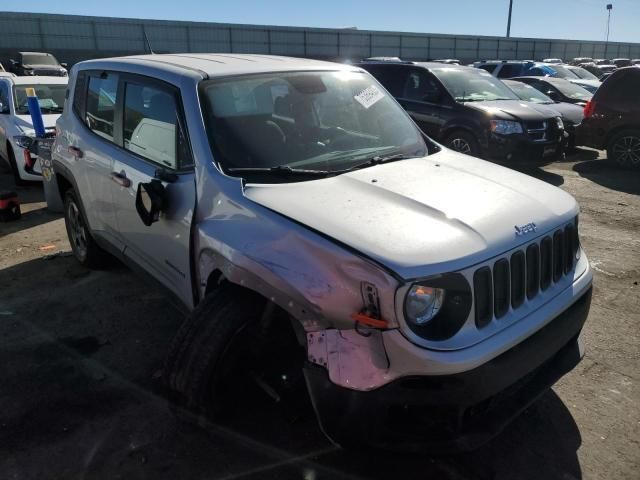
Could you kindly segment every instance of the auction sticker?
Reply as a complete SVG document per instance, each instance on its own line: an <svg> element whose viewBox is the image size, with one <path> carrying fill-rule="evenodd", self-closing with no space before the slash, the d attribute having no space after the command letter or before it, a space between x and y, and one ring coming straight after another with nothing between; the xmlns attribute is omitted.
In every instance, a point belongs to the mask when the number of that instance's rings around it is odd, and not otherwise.
<svg viewBox="0 0 640 480"><path fill-rule="evenodd" d="M354 96L354 99L360 103L364 108L368 109L384 97L384 93L379 90L374 84Z"/></svg>

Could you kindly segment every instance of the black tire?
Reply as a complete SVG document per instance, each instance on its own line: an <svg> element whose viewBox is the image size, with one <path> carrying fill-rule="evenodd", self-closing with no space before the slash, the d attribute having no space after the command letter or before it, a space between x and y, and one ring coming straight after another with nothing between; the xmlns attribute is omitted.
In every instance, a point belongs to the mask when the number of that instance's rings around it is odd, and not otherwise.
<svg viewBox="0 0 640 480"><path fill-rule="evenodd" d="M10 166L14 178L14 182L16 186L23 186L28 183L20 177L17 163L13 149L10 145L7 145L7 153Z"/></svg>
<svg viewBox="0 0 640 480"><path fill-rule="evenodd" d="M87 267L93 269L101 269L108 265L112 257L97 244L92 236L81 205L74 190L70 189L65 192L64 199L64 212L65 224L69 241L71 245L73 253L78 262Z"/></svg>
<svg viewBox="0 0 640 480"><path fill-rule="evenodd" d="M607 156L608 160L614 162L620 167L630 169L640 169L640 130L630 129L625 129L615 134L608 143L607 148Z"/></svg>
<svg viewBox="0 0 640 480"><path fill-rule="evenodd" d="M447 135L447 136L444 142L445 146L455 151L476 157L480 157L481 155L479 143L473 134L463 130L457 130Z"/></svg>
<svg viewBox="0 0 640 480"><path fill-rule="evenodd" d="M281 406L292 404L286 401L287 392L295 392L296 398L300 398L300 385L306 390L302 373L302 360L298 363L295 359L301 357L301 348L295 340L295 336L284 339L281 333L278 337L269 334L264 325L265 313L272 305L259 295L231 284L224 283L202 301L180 328L169 349L163 371L163 384L174 412L183 420L203 426L210 420L229 420L256 404L266 405L267 395L258 385L256 378L265 379L266 388L271 390ZM264 375L271 360L293 372L288 385L277 385L276 375ZM265 354L260 344L268 345L269 352L276 350L276 354ZM276 321L288 321L285 314L276 314ZM274 347L274 342L286 342L286 348Z"/></svg>

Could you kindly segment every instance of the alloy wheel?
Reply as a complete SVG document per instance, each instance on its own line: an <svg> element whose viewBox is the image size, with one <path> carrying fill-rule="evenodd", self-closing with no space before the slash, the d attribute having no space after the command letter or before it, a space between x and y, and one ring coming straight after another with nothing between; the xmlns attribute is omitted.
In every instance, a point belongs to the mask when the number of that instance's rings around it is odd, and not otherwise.
<svg viewBox="0 0 640 480"><path fill-rule="evenodd" d="M629 135L620 138L613 146L613 153L615 161L620 165L625 166L629 166L640 167L640 137Z"/></svg>
<svg viewBox="0 0 640 480"><path fill-rule="evenodd" d="M69 224L69 235L73 249L79 258L85 258L87 254L87 236L86 227L78 207L74 201L69 201L67 208L67 216Z"/></svg>
<svg viewBox="0 0 640 480"><path fill-rule="evenodd" d="M450 147L454 150L460 152L460 153L469 154L471 153L471 147L468 141L462 138L454 138L450 143Z"/></svg>

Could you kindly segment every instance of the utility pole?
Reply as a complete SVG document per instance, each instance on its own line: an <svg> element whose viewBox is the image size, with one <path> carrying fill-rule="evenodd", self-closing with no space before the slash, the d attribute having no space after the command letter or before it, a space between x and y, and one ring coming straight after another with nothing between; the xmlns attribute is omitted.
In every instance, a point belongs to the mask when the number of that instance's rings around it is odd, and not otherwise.
<svg viewBox="0 0 640 480"><path fill-rule="evenodd" d="M511 25L512 13L513 0L509 0L509 8L508 15L507 30L506 37L509 38L510 36Z"/></svg>

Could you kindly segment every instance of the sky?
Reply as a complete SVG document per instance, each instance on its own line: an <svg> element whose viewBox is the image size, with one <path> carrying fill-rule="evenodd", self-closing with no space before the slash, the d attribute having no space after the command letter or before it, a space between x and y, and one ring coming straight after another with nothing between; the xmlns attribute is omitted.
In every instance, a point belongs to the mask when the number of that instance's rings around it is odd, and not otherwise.
<svg viewBox="0 0 640 480"><path fill-rule="evenodd" d="M88 0L30 0L26 2L11 2L10 10L15 11L158 19L318 27L352 27L375 30L480 35L505 35L509 0L275 0L103 0L99 2ZM604 40L607 20L606 3L613 3L609 41L640 43L640 0L514 0L511 35L521 37L593 40Z"/></svg>

